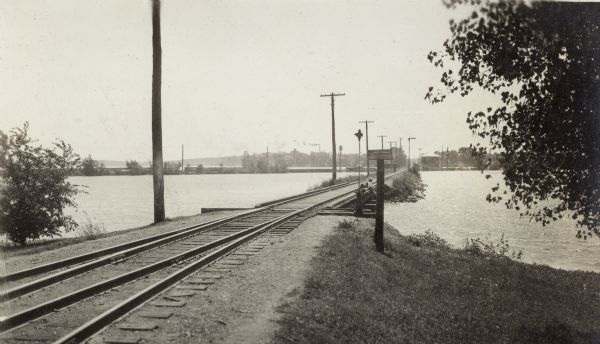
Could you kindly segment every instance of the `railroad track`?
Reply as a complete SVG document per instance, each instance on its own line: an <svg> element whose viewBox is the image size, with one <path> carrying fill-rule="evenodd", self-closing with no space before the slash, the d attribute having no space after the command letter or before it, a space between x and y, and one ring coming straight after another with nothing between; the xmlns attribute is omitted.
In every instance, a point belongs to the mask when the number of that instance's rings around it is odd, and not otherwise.
<svg viewBox="0 0 600 344"><path fill-rule="evenodd" d="M184 228L157 236L117 246L5 276L2 280L4 286L8 285L0 295L3 314L9 314L0 320L0 341L7 343L39 342L44 343L79 343L120 317L186 277L268 231L283 233L295 227L316 208L346 196L354 191L354 182L286 198L282 201L274 202L240 214L198 225ZM26 282L15 285L18 280Z"/></svg>

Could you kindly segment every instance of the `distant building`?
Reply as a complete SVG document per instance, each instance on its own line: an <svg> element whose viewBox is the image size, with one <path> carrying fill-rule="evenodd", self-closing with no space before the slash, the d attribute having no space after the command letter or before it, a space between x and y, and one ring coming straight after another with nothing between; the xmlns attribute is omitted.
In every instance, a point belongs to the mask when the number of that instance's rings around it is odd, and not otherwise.
<svg viewBox="0 0 600 344"><path fill-rule="evenodd" d="M437 154L423 154L425 155L421 155L420 160L421 168L423 171L440 170L441 168L441 156Z"/></svg>

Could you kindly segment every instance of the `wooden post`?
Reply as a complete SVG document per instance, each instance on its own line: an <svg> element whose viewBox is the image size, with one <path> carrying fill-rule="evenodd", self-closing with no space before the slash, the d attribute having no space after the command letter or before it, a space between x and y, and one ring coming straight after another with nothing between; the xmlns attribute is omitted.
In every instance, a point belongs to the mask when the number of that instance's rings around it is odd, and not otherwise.
<svg viewBox="0 0 600 344"><path fill-rule="evenodd" d="M153 0L152 5L152 37L153 59L152 90L152 135L153 157L153 180L154 202L154 222L158 223L165 220L164 190L164 172L162 148L161 102L161 78L161 59L162 55L161 44L160 13L160 0Z"/></svg>
<svg viewBox="0 0 600 344"><path fill-rule="evenodd" d="M365 123L365 127L366 131L365 130L366 142L366 150L368 153L369 148L368 131L368 124L370 123L374 123L374 121L370 121L366 120L364 121L359 121L359 123ZM370 166L369 159L367 159L367 177L371 176L370 175Z"/></svg>
<svg viewBox="0 0 600 344"><path fill-rule="evenodd" d="M384 159L377 159L377 173L376 216L376 220L374 238L375 243L377 251L383 253L384 251L384 233L383 231L384 221Z"/></svg>
<svg viewBox="0 0 600 344"><path fill-rule="evenodd" d="M332 180L334 184L336 180L337 163L336 152L335 129L335 114L334 110L335 104L334 97L339 96L345 96L345 94L339 94L333 93L321 95L321 97L331 97L331 107L332 129Z"/></svg>

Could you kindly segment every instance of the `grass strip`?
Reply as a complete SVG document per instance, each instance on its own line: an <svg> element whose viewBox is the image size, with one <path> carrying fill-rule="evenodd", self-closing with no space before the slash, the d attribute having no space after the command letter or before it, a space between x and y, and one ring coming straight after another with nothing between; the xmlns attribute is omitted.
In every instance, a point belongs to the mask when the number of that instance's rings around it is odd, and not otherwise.
<svg viewBox="0 0 600 344"><path fill-rule="evenodd" d="M293 302L280 307L283 316L273 342L278 343L600 343L600 273L565 271L544 266L527 264L500 257L474 255L468 251L440 246L434 247L414 244L391 228L386 228L385 255L376 253L372 241L374 221L362 220L349 228L337 228L325 241L318 256L313 260L312 268L301 295Z"/></svg>

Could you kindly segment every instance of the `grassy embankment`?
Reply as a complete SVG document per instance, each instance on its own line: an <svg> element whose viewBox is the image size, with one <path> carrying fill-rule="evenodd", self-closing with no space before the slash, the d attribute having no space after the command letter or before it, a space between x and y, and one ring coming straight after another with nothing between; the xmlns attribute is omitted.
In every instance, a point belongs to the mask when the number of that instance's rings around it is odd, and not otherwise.
<svg viewBox="0 0 600 344"><path fill-rule="evenodd" d="M600 274L595 273L563 271L544 266L530 265L511 260L508 256L519 258L521 252L512 252L505 241L490 244L477 239L470 240L464 249L454 249L433 233L404 237L392 228L385 228L385 256L376 252L372 240L374 220L363 220L359 222L343 220L332 236L327 238L313 266L302 295L296 302L282 307L284 315L274 341L285 343L361 343L365 342L390 343L600 343ZM403 173L391 184L396 191L404 190L389 197L402 201L420 194L425 189L416 173Z"/></svg>
<svg viewBox="0 0 600 344"><path fill-rule="evenodd" d="M286 305L281 309L285 314L275 338L275 342L317 343L521 343L600 343L600 273L563 271L544 266L524 264L504 257L483 254L479 251L449 248L441 241L425 236L408 238L400 235L393 228L386 228L385 256L375 252L372 242L373 221L363 221L349 229L338 228L325 242L313 265L303 293L296 303Z"/></svg>

